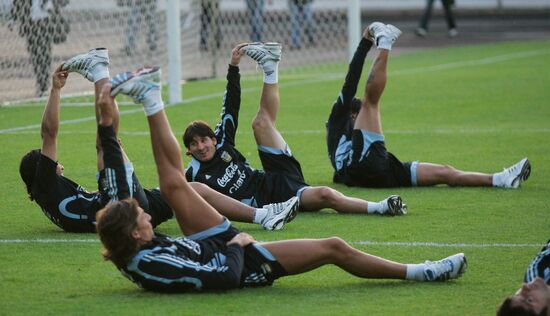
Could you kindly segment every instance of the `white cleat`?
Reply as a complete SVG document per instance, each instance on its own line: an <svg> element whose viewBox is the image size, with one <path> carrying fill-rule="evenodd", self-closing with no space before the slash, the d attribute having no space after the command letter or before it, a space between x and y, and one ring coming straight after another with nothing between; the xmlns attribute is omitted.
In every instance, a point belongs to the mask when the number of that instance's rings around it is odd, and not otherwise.
<svg viewBox="0 0 550 316"><path fill-rule="evenodd" d="M95 78L94 79L92 70L99 64L103 64L105 66L109 66L109 61L108 50L105 48L97 48L89 51L89 52L77 55L71 58L64 63L62 67L62 70L70 72L77 72L90 81L93 82L99 80Z"/></svg>
<svg viewBox="0 0 550 316"><path fill-rule="evenodd" d="M293 220L297 214L299 206L299 197L293 197L285 202L268 204L263 206L263 208L267 209L268 213L265 219L263 220L262 225L266 230L279 230L283 228L285 224Z"/></svg>
<svg viewBox="0 0 550 316"><path fill-rule="evenodd" d="M368 32L371 38L374 42L376 46L380 48L380 41L383 37L389 41L390 48L397 39L402 33L400 29L390 24L384 24L380 22L372 22L368 27Z"/></svg>
<svg viewBox="0 0 550 316"><path fill-rule="evenodd" d="M386 35L390 40L392 44L397 40L402 33L402 31L393 25L389 24L386 25L387 30Z"/></svg>
<svg viewBox="0 0 550 316"><path fill-rule="evenodd" d="M446 280L459 278L467 269L467 261L465 255L461 253L456 254L435 262L429 261L425 261L424 275L426 281L446 281Z"/></svg>
<svg viewBox="0 0 550 316"><path fill-rule="evenodd" d="M262 42L257 42L253 43L250 43L240 49L248 56L257 62L261 66L269 61L280 62L282 55L282 45L278 43L274 42L260 43Z"/></svg>
<svg viewBox="0 0 550 316"><path fill-rule="evenodd" d="M111 87L111 96L115 96L120 93L121 93L130 97L137 103L142 103L144 99L153 93L160 97L160 87L161 89L160 79L161 69L158 67L148 67L144 68L141 68L133 72L124 72L117 75L110 80Z"/></svg>
<svg viewBox="0 0 550 316"><path fill-rule="evenodd" d="M528 159L525 158L520 161L514 165L510 167L505 169L501 173L503 177L503 184L504 188L518 188L522 182L527 180L529 178L531 171L531 165Z"/></svg>

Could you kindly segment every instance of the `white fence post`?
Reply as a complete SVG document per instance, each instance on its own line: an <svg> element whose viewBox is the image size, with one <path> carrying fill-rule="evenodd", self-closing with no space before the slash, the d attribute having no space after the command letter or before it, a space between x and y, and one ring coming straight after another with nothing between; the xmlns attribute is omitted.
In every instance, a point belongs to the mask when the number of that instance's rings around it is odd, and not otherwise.
<svg viewBox="0 0 550 316"><path fill-rule="evenodd" d="M181 76L181 42L180 19L180 0L168 0L166 8L167 30L167 40L168 62L168 82L169 90L168 94L169 98L169 104L179 103L182 101Z"/></svg>
<svg viewBox="0 0 550 316"><path fill-rule="evenodd" d="M348 0L348 13L347 11L348 19L348 52L349 60L351 60L356 49L359 43L361 35L361 13L360 0Z"/></svg>

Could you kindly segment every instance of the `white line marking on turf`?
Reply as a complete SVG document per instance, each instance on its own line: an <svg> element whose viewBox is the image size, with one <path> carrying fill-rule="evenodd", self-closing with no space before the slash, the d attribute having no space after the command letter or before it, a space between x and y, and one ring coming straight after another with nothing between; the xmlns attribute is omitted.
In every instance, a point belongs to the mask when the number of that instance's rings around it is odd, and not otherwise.
<svg viewBox="0 0 550 316"><path fill-rule="evenodd" d="M430 247L459 248L522 248L539 247L543 247L543 244L514 244L510 243L478 244L456 243L447 243L425 242L387 242L365 241L352 241L351 244L366 245L398 246L409 247Z"/></svg>
<svg viewBox="0 0 550 316"><path fill-rule="evenodd" d="M512 60L522 58L550 54L550 50L546 49L526 51L494 56L475 60L455 62L444 64L393 71L388 72L392 76L405 75L444 70L472 66L484 65ZM343 73L321 75L320 77L281 84L280 87L289 87L338 80L343 80ZM189 98L180 103L179 105L189 104L196 101L221 97L224 93L213 93L200 96ZM39 124L30 125L0 130L0 134L10 133L19 131L40 128ZM83 122L94 121L96 116L65 121L61 121L61 125L70 124L75 124ZM137 109L121 111L120 115L137 113L142 111L141 107ZM241 91L243 93L251 92L259 90L258 88L248 88ZM63 104L64 107L70 104Z"/></svg>
<svg viewBox="0 0 550 316"><path fill-rule="evenodd" d="M387 241L389 242L366 241L351 241L350 244L359 245L393 246L408 247L429 247L452 248L539 248L545 245L541 244L531 244L527 243L523 244L505 243L491 243L493 244L485 243L479 244L457 243L418 242L395 242ZM5 239L0 240L0 244L27 244L32 243L45 244L68 243L99 243L99 239Z"/></svg>

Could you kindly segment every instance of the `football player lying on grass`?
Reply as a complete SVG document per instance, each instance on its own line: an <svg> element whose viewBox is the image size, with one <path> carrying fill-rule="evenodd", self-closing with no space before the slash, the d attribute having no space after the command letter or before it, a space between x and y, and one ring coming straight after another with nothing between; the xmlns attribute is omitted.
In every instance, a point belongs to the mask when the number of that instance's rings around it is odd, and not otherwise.
<svg viewBox="0 0 550 316"><path fill-rule="evenodd" d="M282 46L277 43L242 43L233 48L228 70L226 90L223 101L221 119L214 132L204 121L194 121L184 130L183 141L188 153L192 159L186 171L187 180L204 183L219 192L251 205L259 205L284 201L294 196L300 198L300 211L317 211L327 207L342 213L376 214L393 216L406 214L406 207L399 196L393 195L379 202L370 202L359 198L349 197L332 188L324 186L310 186L305 181L300 163L293 155L288 145L276 127L276 118L280 105L278 78L278 66L282 56ZM255 169L250 166L246 159L236 148L235 139L238 126L241 101L241 94L239 64L244 53L253 59L264 72L264 80L259 108L252 125L260 159L264 170Z"/></svg>
<svg viewBox="0 0 550 316"><path fill-rule="evenodd" d="M151 217L151 223L155 226L173 217L173 213L158 189L144 190L136 177L132 164L121 147L117 138L119 122L119 113L116 103L112 103L108 124L101 124L98 117L100 109L98 104L100 89L109 81L109 58L107 49L99 48L73 57L58 67L52 77L52 88L44 112L41 126L42 148L29 151L21 160L19 171L30 199L35 201L51 221L65 231L74 232L95 232L95 214L111 200L132 197L137 200L139 204ZM98 192L88 192L80 185L64 176L64 168L57 160L57 138L60 122L60 95L70 72L78 72L94 84L96 98L97 142ZM193 183L192 187L205 199L220 212L232 220L259 224L269 230L279 230L295 216L298 205L297 199L266 205L260 208L254 208L223 195L200 183Z"/></svg>
<svg viewBox="0 0 550 316"><path fill-rule="evenodd" d="M402 32L394 26L375 22L365 29L363 36L351 62L343 87L333 107L326 125L327 135L327 145L330 161L335 171L332 181L350 186L375 187L395 187L428 186L443 184L454 186L490 186L506 188L518 188L522 182L528 179L531 169L530 161L526 158L501 172L490 174L461 171L450 166L423 162L402 162L386 149L380 114L380 100L387 81L387 65L391 47ZM354 97L357 89L366 56L371 47L376 44L378 50L367 80L363 101Z"/></svg>
<svg viewBox="0 0 550 316"><path fill-rule="evenodd" d="M513 316L517 315L536 316L550 316L550 239L547 244L543 247L539 254L533 259L529 265L524 277L524 284L513 296L506 298L499 308L497 316Z"/></svg>
<svg viewBox="0 0 550 316"><path fill-rule="evenodd" d="M258 243L248 234L242 233L199 196L184 177L181 150L168 121L160 95L159 75L160 69L140 69L133 73L127 73L113 79L113 91L128 95L143 104L149 126L152 145L161 191L173 209L182 233L187 237L173 238L155 233L150 222L150 216L132 199L113 202L97 213L97 228L99 237L105 249L103 254L106 259L112 261L124 276L145 289L162 292L176 292L198 290L232 289L247 286L261 286L270 285L279 277L303 273L327 264L333 264L355 276L363 278L379 278L425 281L437 281L458 278L466 269L466 259L462 252L435 262L428 261L422 264L402 264L371 255L353 248L340 238L335 237L315 240L303 239ZM110 88L107 84L103 89L103 96L110 94Z"/></svg>

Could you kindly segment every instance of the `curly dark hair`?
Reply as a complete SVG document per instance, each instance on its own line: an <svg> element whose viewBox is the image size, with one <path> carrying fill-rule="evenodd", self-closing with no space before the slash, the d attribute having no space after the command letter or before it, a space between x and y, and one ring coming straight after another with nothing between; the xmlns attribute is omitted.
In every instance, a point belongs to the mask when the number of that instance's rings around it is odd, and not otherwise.
<svg viewBox="0 0 550 316"><path fill-rule="evenodd" d="M102 254L105 260L110 260L118 267L124 267L131 259L139 249L138 241L132 236L132 232L137 228L137 219L139 214L138 207L138 202L134 199L127 199L110 203L96 214L96 228L100 239L105 249Z"/></svg>

